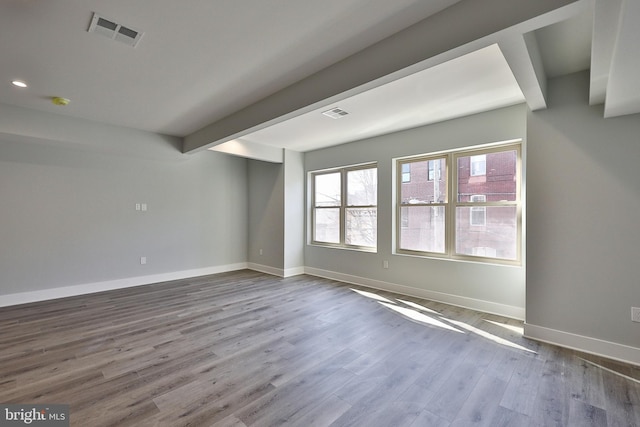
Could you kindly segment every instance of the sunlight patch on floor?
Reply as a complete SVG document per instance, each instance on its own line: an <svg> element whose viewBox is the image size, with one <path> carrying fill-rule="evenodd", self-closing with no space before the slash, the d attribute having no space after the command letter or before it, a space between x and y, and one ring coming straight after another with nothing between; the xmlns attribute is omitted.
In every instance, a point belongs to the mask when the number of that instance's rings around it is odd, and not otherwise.
<svg viewBox="0 0 640 427"><path fill-rule="evenodd" d="M524 335L524 328L522 327L517 326L513 325L509 325L504 323L488 320L484 320L487 322L503 328L507 329L516 333L520 335Z"/></svg>
<svg viewBox="0 0 640 427"><path fill-rule="evenodd" d="M375 300L389 303L393 304L394 303L390 300L386 298L371 292L364 291L351 288L351 290L361 295L371 299L375 299Z"/></svg>
<svg viewBox="0 0 640 427"><path fill-rule="evenodd" d="M412 309L404 307L401 307L392 303L379 302L384 306L405 316L413 320L459 333L463 333L463 332L445 323Z"/></svg>
<svg viewBox="0 0 640 427"><path fill-rule="evenodd" d="M414 302L401 299L391 300L375 293L351 288L349 289L367 298L375 300L383 306L411 320L428 325L459 333L472 333L498 344L510 347L519 350L535 354L536 352L525 347L493 334L463 322L446 318L436 311ZM518 334L522 336L524 331L522 327L485 319L484 321Z"/></svg>
<svg viewBox="0 0 640 427"><path fill-rule="evenodd" d="M438 312L413 302L400 299L397 300L401 302L404 304L419 310L435 314L438 314Z"/></svg>
<svg viewBox="0 0 640 427"><path fill-rule="evenodd" d="M510 341L497 336L485 331L462 322L450 319L446 319L455 325L495 342L499 344L507 346L518 349L523 351L530 352L536 354L536 352L525 347L514 343Z"/></svg>

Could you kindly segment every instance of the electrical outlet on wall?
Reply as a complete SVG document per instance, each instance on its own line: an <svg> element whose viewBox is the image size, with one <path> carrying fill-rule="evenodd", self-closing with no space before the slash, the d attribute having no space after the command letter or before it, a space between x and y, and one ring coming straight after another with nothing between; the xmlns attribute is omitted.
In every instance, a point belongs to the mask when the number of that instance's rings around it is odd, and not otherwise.
<svg viewBox="0 0 640 427"><path fill-rule="evenodd" d="M632 321L636 322L640 322L640 308L636 307L632 307L631 309L632 317Z"/></svg>

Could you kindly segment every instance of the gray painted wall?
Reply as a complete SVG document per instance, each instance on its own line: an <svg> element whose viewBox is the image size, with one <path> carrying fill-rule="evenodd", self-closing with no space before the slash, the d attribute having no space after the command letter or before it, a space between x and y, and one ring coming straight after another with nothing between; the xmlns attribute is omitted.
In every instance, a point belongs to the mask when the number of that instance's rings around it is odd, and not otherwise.
<svg viewBox="0 0 640 427"><path fill-rule="evenodd" d="M47 289L246 262L247 240L247 160L217 153L204 152L191 156L181 154L178 149L179 141L174 138L50 114L3 106L0 128L0 289L0 295ZM135 211L135 203L147 203L148 212ZM147 256L147 265L140 265L140 256Z"/></svg>
<svg viewBox="0 0 640 427"><path fill-rule="evenodd" d="M272 163L255 160L248 160L248 205L249 209L248 220L248 262L282 270L284 266L284 164ZM262 248L262 255L259 254Z"/></svg>
<svg viewBox="0 0 640 427"><path fill-rule="evenodd" d="M326 248L307 244L305 248L305 266L404 286L416 289L437 292L496 303L524 309L525 301L525 285L524 268L432 259L392 254L393 205L392 180L393 158L465 147L520 138L524 140L526 132L526 106L520 105L503 109L352 143L306 153L305 158L305 171L310 171L346 165L376 161L378 165L378 253ZM383 260L389 260L389 269L383 269Z"/></svg>
<svg viewBox="0 0 640 427"><path fill-rule="evenodd" d="M603 106L588 107L589 73L580 73L549 81L549 109L528 114L527 287L526 309L527 323L548 328L640 348L640 324L631 322L630 307L640 307L639 219L640 202L640 115L603 119Z"/></svg>
<svg viewBox="0 0 640 427"><path fill-rule="evenodd" d="M248 227L249 231L248 252L248 260L255 268L281 275L299 274L304 269L304 154L284 149L282 164L250 160L248 168L249 196L249 206Z"/></svg>

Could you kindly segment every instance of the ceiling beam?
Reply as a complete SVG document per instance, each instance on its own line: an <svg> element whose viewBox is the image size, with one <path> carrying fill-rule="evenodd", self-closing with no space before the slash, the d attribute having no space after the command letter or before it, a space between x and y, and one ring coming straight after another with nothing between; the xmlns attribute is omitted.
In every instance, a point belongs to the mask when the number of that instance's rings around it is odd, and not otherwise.
<svg viewBox="0 0 640 427"><path fill-rule="evenodd" d="M537 41L534 32L530 32L525 34L512 36L500 41L498 44L522 91L529 109L533 111L546 108L546 93L547 79Z"/></svg>
<svg viewBox="0 0 640 427"><path fill-rule="evenodd" d="M638 95L640 91L640 45L638 41L640 37L640 30L637 25L640 20L640 3L636 0L623 0L620 10L620 16L616 40L613 50L607 83L604 111L605 118L637 113L640 109L640 99Z"/></svg>
<svg viewBox="0 0 640 427"><path fill-rule="evenodd" d="M619 31L620 13L622 0L595 0L594 9L594 20L592 40L590 86L589 103L592 105L601 104L605 102L610 69L617 36Z"/></svg>
<svg viewBox="0 0 640 427"><path fill-rule="evenodd" d="M237 139L213 146L209 150L225 153L246 158L258 160L273 163L283 163L284 149L260 144L240 139Z"/></svg>
<svg viewBox="0 0 640 427"><path fill-rule="evenodd" d="M522 33L535 30L535 25L549 25L549 19L559 21L572 10L556 13L567 6L582 4L589 0L537 0L517 2L517 8L512 0L464 0L361 51L262 100L205 127L189 135L184 139L183 152L196 152L240 137L249 133L313 110L338 99L353 95L427 68L500 41L500 33L527 22L534 27L522 29ZM472 19L472 25L465 25Z"/></svg>

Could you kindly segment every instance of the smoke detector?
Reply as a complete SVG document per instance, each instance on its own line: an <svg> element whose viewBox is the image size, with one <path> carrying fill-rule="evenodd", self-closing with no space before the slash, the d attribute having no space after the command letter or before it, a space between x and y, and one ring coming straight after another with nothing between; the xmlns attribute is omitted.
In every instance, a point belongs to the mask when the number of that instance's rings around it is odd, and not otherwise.
<svg viewBox="0 0 640 427"><path fill-rule="evenodd" d="M123 43L130 46L135 47L142 37L144 33L118 23L111 19L101 16L96 13L94 13L88 32L91 32L102 35L109 38Z"/></svg>
<svg viewBox="0 0 640 427"><path fill-rule="evenodd" d="M69 104L70 102L70 100L66 98L60 97L52 97L51 102L55 105L61 106L65 106Z"/></svg>
<svg viewBox="0 0 640 427"><path fill-rule="evenodd" d="M349 114L349 113L344 110L341 109L336 107L329 110L323 112L322 114L332 118L334 119L338 119L343 117Z"/></svg>

